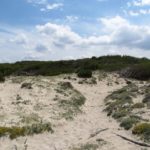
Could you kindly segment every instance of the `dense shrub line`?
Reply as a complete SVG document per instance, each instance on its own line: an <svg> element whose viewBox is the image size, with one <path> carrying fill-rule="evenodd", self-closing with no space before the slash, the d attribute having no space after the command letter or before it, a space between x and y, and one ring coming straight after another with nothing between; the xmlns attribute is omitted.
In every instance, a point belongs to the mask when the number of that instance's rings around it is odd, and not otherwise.
<svg viewBox="0 0 150 150"><path fill-rule="evenodd" d="M3 81L3 77L11 75L19 75L17 76L24 75L30 75L32 76L37 75L50 76L57 75L65 73L75 73L87 70L90 71L98 70L111 71L119 71L125 68L129 68L130 66L130 69L126 75L125 73L126 76L130 74L132 74L128 77L138 78L137 79L143 78L141 79L146 79L150 77L150 60L145 58L137 58L129 56L121 56L117 55L115 56L108 56L96 57L81 59L76 60L60 61L26 61L18 62L11 64L7 63L3 64L0 64L0 80L2 79ZM134 73L129 73L132 72Z"/></svg>
<svg viewBox="0 0 150 150"><path fill-rule="evenodd" d="M129 67L130 68L125 69L122 71L122 75L125 77L132 78L140 80L145 80L150 79L150 62L146 62L146 63L137 64Z"/></svg>

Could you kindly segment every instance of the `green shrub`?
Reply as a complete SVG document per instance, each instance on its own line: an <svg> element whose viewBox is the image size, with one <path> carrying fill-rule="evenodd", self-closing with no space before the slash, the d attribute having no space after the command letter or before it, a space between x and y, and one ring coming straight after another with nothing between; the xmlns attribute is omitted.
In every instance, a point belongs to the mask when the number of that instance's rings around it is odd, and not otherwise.
<svg viewBox="0 0 150 150"><path fill-rule="evenodd" d="M126 110L119 110L115 112L114 112L112 116L113 118L118 119L119 119L128 115L129 112Z"/></svg>
<svg viewBox="0 0 150 150"><path fill-rule="evenodd" d="M133 85L127 86L126 86L118 90L113 92L113 93L109 95L105 98L106 106L107 115L113 115L113 119L114 118L116 119L121 118L125 116L129 113L130 113L132 109L131 106L133 102L132 100L132 96L134 96L134 92L132 91Z"/></svg>
<svg viewBox="0 0 150 150"><path fill-rule="evenodd" d="M30 89L32 89L32 84L30 83L23 83L21 86L21 88Z"/></svg>
<svg viewBox="0 0 150 150"><path fill-rule="evenodd" d="M132 78L140 80L146 80L150 79L150 62L146 62L139 64L131 66L131 67L124 70L122 74L123 74L123 76L130 78Z"/></svg>
<svg viewBox="0 0 150 150"><path fill-rule="evenodd" d="M85 97L81 95L77 95L77 96L71 98L71 100L62 100L59 102L59 106L64 108L65 110L66 111L62 114L62 118L63 117L67 120L72 120L75 115L80 112L81 112L80 107L84 104L86 99Z"/></svg>
<svg viewBox="0 0 150 150"><path fill-rule="evenodd" d="M112 100L116 100L114 101L119 100L125 103L132 103L132 98L130 98L134 95L133 94L130 90L131 88L128 86L126 86L118 90L113 92L113 93L106 97L106 101L111 99Z"/></svg>
<svg viewBox="0 0 150 150"><path fill-rule="evenodd" d="M136 104L132 105L132 108L143 108L144 106L144 104L142 103L134 103Z"/></svg>
<svg viewBox="0 0 150 150"><path fill-rule="evenodd" d="M150 109L150 102L148 103L147 104L147 108Z"/></svg>
<svg viewBox="0 0 150 150"><path fill-rule="evenodd" d="M82 69L80 70L79 70L77 75L79 76L77 77L84 78L91 78L92 76L92 71L83 69Z"/></svg>
<svg viewBox="0 0 150 150"><path fill-rule="evenodd" d="M16 126L12 127L0 127L0 137L4 136L9 135L10 139L14 139L21 136L33 135L34 134L39 134L47 131L48 132L54 133L53 132L53 131L50 123L41 123L37 124L32 124L31 126L15 127Z"/></svg>
<svg viewBox="0 0 150 150"><path fill-rule="evenodd" d="M97 84L97 81L95 77L92 77L90 83L91 84Z"/></svg>
<svg viewBox="0 0 150 150"><path fill-rule="evenodd" d="M150 93L149 93L147 94L146 95L144 99L143 98L143 103L150 103Z"/></svg>
<svg viewBox="0 0 150 150"><path fill-rule="evenodd" d="M128 67L132 68L137 68L135 74L133 69L128 73L132 72L131 73L131 76L134 78L140 77L149 78L150 67L147 64L150 62L149 59L143 58L136 58L129 56L121 56L117 55L115 56L107 56L88 58L80 59L76 60L60 61L26 61L18 62L11 64L8 63L0 64L0 72L5 76L15 75L19 76L23 75L27 76L31 75L34 76L38 75L51 76L58 75L66 73L75 73L78 69L82 68L86 70L90 70L95 71L93 70L110 71L119 71L123 69ZM141 66L143 67L138 67Z"/></svg>
<svg viewBox="0 0 150 150"><path fill-rule="evenodd" d="M73 98L72 99L72 105L76 107L80 107L80 106L84 105L84 104L86 100L87 99L83 96L77 96Z"/></svg>
<svg viewBox="0 0 150 150"><path fill-rule="evenodd" d="M5 82L5 78L0 72L0 83Z"/></svg>
<svg viewBox="0 0 150 150"><path fill-rule="evenodd" d="M121 123L120 122L120 126L127 130L128 130L133 127L133 125L139 122L139 119L135 117L130 117L123 119Z"/></svg>
<svg viewBox="0 0 150 150"><path fill-rule="evenodd" d="M150 123L141 123L137 125L133 128L132 133L135 134L140 135L142 138L143 139L146 141L150 142Z"/></svg>
<svg viewBox="0 0 150 150"><path fill-rule="evenodd" d="M60 100L58 101L59 107L63 108L64 110L63 115L62 113L62 118L63 116L66 120L70 119L68 120L72 120L74 116L80 112L81 112L81 106L84 105L84 104L86 100L86 98L78 91L74 89L73 90L73 95L67 100Z"/></svg>
<svg viewBox="0 0 150 150"><path fill-rule="evenodd" d="M37 115L39 114L32 113L31 114L22 116L21 122L27 124L37 123L40 122L41 118Z"/></svg>

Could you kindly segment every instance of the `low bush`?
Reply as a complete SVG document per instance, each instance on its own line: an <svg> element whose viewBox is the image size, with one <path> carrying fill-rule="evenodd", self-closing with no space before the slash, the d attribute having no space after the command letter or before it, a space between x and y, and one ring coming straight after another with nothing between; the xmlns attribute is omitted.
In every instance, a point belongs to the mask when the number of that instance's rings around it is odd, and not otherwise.
<svg viewBox="0 0 150 150"><path fill-rule="evenodd" d="M8 76L12 75L19 76L23 75L28 76L35 76L40 75L47 76L51 76L69 73L75 73L76 71L81 69L95 71L95 70L108 71L119 71L125 68L132 68L128 71L125 71L128 73L126 74L128 77L137 78L141 78L148 79L150 76L150 63L149 59L143 58L137 58L129 56L121 56L118 55L114 56L107 56L88 58L87 58L75 60L47 61L25 61L13 63L12 64L6 63L0 64L0 71L4 76Z"/></svg>
<svg viewBox="0 0 150 150"><path fill-rule="evenodd" d="M141 108L144 108L144 104L142 103L136 103L132 105L133 110L135 108L139 108L137 109Z"/></svg>
<svg viewBox="0 0 150 150"><path fill-rule="evenodd" d="M136 87L133 85L130 85L126 86L116 91L115 91L109 95L105 98L106 106L107 116L112 115L114 119L120 118L124 116L125 116L130 113L132 109L131 107L133 103L132 98L135 94L135 89L133 92L132 89Z"/></svg>
<svg viewBox="0 0 150 150"><path fill-rule="evenodd" d="M73 90L73 95L67 100L61 100L57 103L59 103L59 107L63 108L64 109L64 113L62 114L62 118L63 117L67 120L72 120L74 116L78 114L80 111L81 113L81 106L84 105L84 104L86 100L86 98L78 91L74 89Z"/></svg>
<svg viewBox="0 0 150 150"><path fill-rule="evenodd" d="M0 83L5 82L5 78L0 72Z"/></svg>
<svg viewBox="0 0 150 150"><path fill-rule="evenodd" d="M150 103L150 93L149 93L147 94L146 95L144 99L143 98L143 103Z"/></svg>
<svg viewBox="0 0 150 150"><path fill-rule="evenodd" d="M96 144L86 143L88 144L82 145L81 146L76 148L72 148L72 150L97 150L99 146Z"/></svg>
<svg viewBox="0 0 150 150"><path fill-rule="evenodd" d="M133 66L123 70L122 73L123 76L125 77L132 78L140 80L146 80L150 79L150 62L144 62L146 63L142 63L137 65L133 65Z"/></svg>
<svg viewBox="0 0 150 150"><path fill-rule="evenodd" d="M59 84L61 89L65 90L68 89L73 89L73 87L71 83L69 82L60 82Z"/></svg>
<svg viewBox="0 0 150 150"><path fill-rule="evenodd" d="M37 115L39 114L32 113L31 114L22 116L21 122L27 124L31 124L40 122L41 118Z"/></svg>
<svg viewBox="0 0 150 150"><path fill-rule="evenodd" d="M141 123L137 125L133 128L132 133L138 135L140 135L142 138L143 139L148 142L150 142L150 123Z"/></svg>
<svg viewBox="0 0 150 150"><path fill-rule="evenodd" d="M90 70L80 69L82 70L79 70L77 74L79 76L77 77L84 78L91 78L92 76L92 71Z"/></svg>
<svg viewBox="0 0 150 150"><path fill-rule="evenodd" d="M21 88L30 89L32 89L32 84L30 83L23 83L21 86Z"/></svg>
<svg viewBox="0 0 150 150"><path fill-rule="evenodd" d="M121 123L120 122L120 126L124 128L126 130L128 130L132 128L134 124L135 124L139 122L139 118L135 117L130 117L123 119Z"/></svg>
<svg viewBox="0 0 150 150"><path fill-rule="evenodd" d="M40 123L38 124L32 124L31 126L15 127L16 126L12 127L0 127L0 137L2 137L8 135L9 135L10 139L14 139L21 136L33 135L34 134L39 134L47 131L48 132L54 133L53 132L53 131L50 123L43 123L45 124Z"/></svg>
<svg viewBox="0 0 150 150"><path fill-rule="evenodd" d="M92 77L90 82L88 83L93 84L97 84L97 81L95 77Z"/></svg>
<svg viewBox="0 0 150 150"><path fill-rule="evenodd" d="M128 115L129 112L126 110L119 110L115 112L112 114L113 119L114 118L115 119L119 119Z"/></svg>

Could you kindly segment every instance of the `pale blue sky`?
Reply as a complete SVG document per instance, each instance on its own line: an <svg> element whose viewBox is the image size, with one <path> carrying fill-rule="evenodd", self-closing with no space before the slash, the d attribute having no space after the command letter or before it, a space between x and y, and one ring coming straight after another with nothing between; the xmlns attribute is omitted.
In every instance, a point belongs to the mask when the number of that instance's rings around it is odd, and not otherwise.
<svg viewBox="0 0 150 150"><path fill-rule="evenodd" d="M139 57L150 57L150 0L10 0L1 0L0 3L0 62L9 62L23 60L52 60L67 59L87 57L105 55L109 54L113 55L114 54L131 55Z"/></svg>

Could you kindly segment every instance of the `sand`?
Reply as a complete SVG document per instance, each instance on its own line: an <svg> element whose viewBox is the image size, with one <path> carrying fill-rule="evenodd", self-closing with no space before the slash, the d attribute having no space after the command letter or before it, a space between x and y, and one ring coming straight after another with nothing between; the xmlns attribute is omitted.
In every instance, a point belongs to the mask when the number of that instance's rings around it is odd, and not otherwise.
<svg viewBox="0 0 150 150"><path fill-rule="evenodd" d="M139 140L129 132L119 127L119 123L112 118L107 116L106 112L104 112L105 105L104 100L106 96L113 91L117 90L126 85L126 81L115 74L111 74L106 78L105 78L100 81L97 78L97 84L89 84L85 83L81 84L78 83L80 79L74 80L75 75L69 75L74 79L64 79L65 75L54 77L12 77L8 78L6 82L0 85L0 102L1 106L0 113L0 125L4 126L22 125L23 123L19 124L20 120L20 116L29 114L33 113L38 114L39 117L52 123L54 131L54 134L49 133L45 133L37 135L17 138L18 139L11 140L7 137L0 138L0 150L65 150L71 150L75 147L79 147L88 143L94 143L99 140L103 142L99 143L98 150L142 150L142 147L136 145L132 143L126 141L115 135L114 133L120 134L129 138L136 140ZM73 120L66 120L63 118L59 118L58 111L60 111L54 98L58 95L61 96L53 89L57 88L57 84L61 81L66 82L71 82L74 88L78 90L81 94L85 96L86 100L85 104L81 107L82 111L83 112L76 115ZM16 97L18 94L21 98L28 101L28 105L20 104L15 106L11 103L16 101ZM20 89L22 82L33 82L33 89ZM92 134L101 129L106 129L104 128L108 128L108 130L104 131L92 138L89 138L91 134ZM38 110L34 109L37 102L42 108ZM111 86L108 85L108 81L111 82ZM115 81L120 82L116 85ZM97 77L97 73L95 76Z"/></svg>

